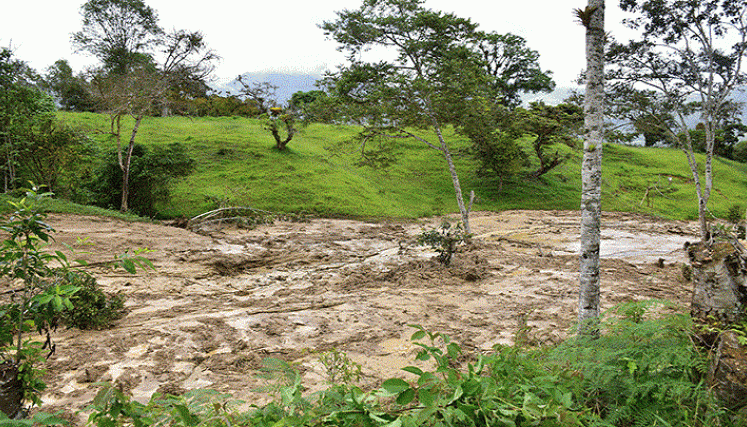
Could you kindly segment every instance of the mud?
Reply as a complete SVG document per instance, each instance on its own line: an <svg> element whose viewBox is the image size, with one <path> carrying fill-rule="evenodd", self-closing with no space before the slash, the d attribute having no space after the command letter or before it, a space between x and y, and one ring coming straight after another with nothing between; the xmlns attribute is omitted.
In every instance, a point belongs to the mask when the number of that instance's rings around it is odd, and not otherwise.
<svg viewBox="0 0 747 427"><path fill-rule="evenodd" d="M414 244L415 237L438 221L368 223L349 220L316 219L306 223L279 222L251 229L213 229L205 236L174 227L144 223L127 223L105 218L52 215L49 222L56 228L57 243L76 244L77 237L85 237L90 246L75 246L89 253L78 256L91 261L104 261L128 249L147 247L156 270L133 275L101 268L94 270L100 286L107 291L127 294L127 314L109 331L60 330L56 335L57 352L46 364L49 388L43 397L45 410L85 408L98 390L97 382L112 381L144 403L154 391L176 394L195 388L209 388L231 393L249 404L266 402L268 396L251 391L264 383L254 376L263 358L275 357L296 363L310 389L323 387L328 375L317 354L336 348L363 366L363 384L374 386L385 377L404 375L400 368L413 363L415 350L408 340L414 323L450 335L468 351L484 352L499 344L512 344L523 318L527 322L529 339L536 343L554 343L566 337L576 315L578 270L577 256L579 221L577 212L510 211L499 213L476 213L473 218L474 243L461 248L448 269L432 259L435 253ZM688 305L692 287L681 278L684 240L697 240L695 223L663 221L630 214L605 214L603 221L602 264L602 303L604 308L625 301L660 297Z"/></svg>

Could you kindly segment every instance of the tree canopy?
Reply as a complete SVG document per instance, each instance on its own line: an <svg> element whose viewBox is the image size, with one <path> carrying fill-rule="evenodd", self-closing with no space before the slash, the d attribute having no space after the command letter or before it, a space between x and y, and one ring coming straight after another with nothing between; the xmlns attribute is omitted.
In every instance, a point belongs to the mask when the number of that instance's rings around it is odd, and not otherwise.
<svg viewBox="0 0 747 427"><path fill-rule="evenodd" d="M623 10L635 14L624 21L630 28L642 31L640 38L623 43L611 41L606 58L609 64L608 75L614 93L634 106L643 104L653 112L642 117L645 126L683 149L695 181L702 238L706 239L709 234L706 218L712 185L712 159L715 152L717 131L730 107L730 96L735 89L747 83L747 75L742 66L747 47L747 3L743 0L725 0L704 2L687 0L668 1L654 0L621 0L620 5ZM694 115L703 125L706 158L703 166L699 165L694 155L695 144L688 128L688 119Z"/></svg>
<svg viewBox="0 0 747 427"><path fill-rule="evenodd" d="M425 8L422 0L365 0L359 9L339 11L337 20L323 23L322 27L328 37L338 42L338 49L347 54L348 64L325 76L321 84L330 95L340 100L339 111L340 120L365 126L360 138L364 148L367 141L378 138L414 138L441 152L450 172L464 227L469 232L468 214L451 151L443 135L443 127L447 125L476 127L478 118L484 126L496 122L487 116L473 113L500 104L515 105L520 92L552 89L553 85L549 75L538 68L536 52L527 49L523 40L517 36L489 34L478 31L478 26L469 19ZM430 131L436 139L435 143L417 131Z"/></svg>

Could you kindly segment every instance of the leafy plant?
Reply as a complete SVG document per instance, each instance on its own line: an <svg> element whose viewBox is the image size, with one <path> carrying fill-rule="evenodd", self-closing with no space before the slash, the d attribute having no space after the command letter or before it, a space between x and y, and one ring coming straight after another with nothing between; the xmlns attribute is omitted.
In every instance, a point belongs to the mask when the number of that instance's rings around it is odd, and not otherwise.
<svg viewBox="0 0 747 427"><path fill-rule="evenodd" d="M147 405L140 404L109 386L96 397L89 420L98 427L122 425L225 426L237 425L257 427L284 426L331 426L348 427L371 426L400 427L431 426L563 426L664 426L745 425L721 408L701 378L708 365L689 340L692 324L688 315L673 311L672 305L658 300L622 304L609 312L601 324L603 333L598 339L576 338L557 347L535 349L501 346L486 354L469 355L446 334L429 331L417 324L410 340L421 349L415 358L422 364L402 368L409 378L391 378L383 381L380 388L366 391L343 380L331 384L323 391L305 395L300 374L292 364L278 359L267 359L261 371L271 385L263 389L276 394L275 402L244 413L233 412L227 396L211 391L197 391L178 397L155 395ZM351 362L339 352L328 352L325 366L338 370Z"/></svg>
<svg viewBox="0 0 747 427"><path fill-rule="evenodd" d="M89 424L98 427L110 427L122 425L123 420L129 420L134 427L141 427L159 425L165 425L191 427L201 425L231 426L236 420L231 410L232 406L241 402L230 400L228 395L211 390L198 390L188 392L181 396L162 395L156 392L146 405L133 400L118 389L107 383L95 397L92 404L86 409L92 411L88 419Z"/></svg>
<svg viewBox="0 0 747 427"><path fill-rule="evenodd" d="M609 312L601 324L603 332L599 338L581 337L565 342L552 352L552 359L576 372L583 378L581 398L584 405L608 425L635 425L639 426L660 425L662 418L670 425L711 425L718 413L718 405L705 384L704 375L708 368L707 360L692 343L690 337L693 330L693 323L689 315L677 312L664 315L659 313L676 310L672 304L664 301L652 300L622 304Z"/></svg>
<svg viewBox="0 0 747 427"><path fill-rule="evenodd" d="M733 224L737 224L742 221L743 217L744 210L743 206L737 204L733 204L729 206L727 216L727 220Z"/></svg>
<svg viewBox="0 0 747 427"><path fill-rule="evenodd" d="M350 359L346 353L333 348L329 351L320 354L319 359L326 369L329 383L333 384L337 383L354 384L360 381L362 374L362 366Z"/></svg>
<svg viewBox="0 0 747 427"><path fill-rule="evenodd" d="M133 148L131 168L129 178L129 206L132 211L140 215L152 217L157 214L156 203L167 201L169 197L168 184L172 178L188 175L194 166L194 161L190 158L184 145L177 143L173 143L166 147L156 146L151 149L136 143ZM111 151L105 157L102 162L95 171L94 175L87 185L91 193L91 203L106 208L118 206L122 196L122 170L119 166L116 151Z"/></svg>
<svg viewBox="0 0 747 427"><path fill-rule="evenodd" d="M444 220L439 228L425 231L418 236L417 243L420 245L427 245L439 253L437 258L441 264L446 266L450 265L451 260L459 245L469 239L470 235L464 231L462 224L458 223L453 226L449 221Z"/></svg>
<svg viewBox="0 0 747 427"><path fill-rule="evenodd" d="M46 386L40 378L42 372L35 366L44 359L43 353L54 351L50 333L56 326L61 312L72 307L70 297L79 289L68 280L73 273L63 252L47 252L44 248L54 230L44 222L45 216L41 209L41 202L49 193L38 194L33 190L29 190L26 196L17 202L10 202L15 211L9 218L1 223L0 228L9 235L0 245L0 276L9 279L13 288L4 293L10 298L0 306L0 356L5 367L6 378L19 378L18 394L7 407L0 408L7 416L14 417L22 410L22 401L26 400L36 404L41 403L39 394ZM47 337L43 343L25 338L28 334L35 331ZM56 264L62 267L51 267Z"/></svg>
<svg viewBox="0 0 747 427"><path fill-rule="evenodd" d="M79 289L70 299L73 306L72 308L63 313L62 320L70 326L82 329L104 329L112 326L113 322L121 317L124 312L124 303L125 299L122 294L118 294L111 296L104 293L98 286L94 277L85 275L81 277L75 276L70 278L70 282L77 286Z"/></svg>
<svg viewBox="0 0 747 427"><path fill-rule="evenodd" d="M52 193L38 193L36 189L26 190L26 196L17 201L9 202L15 211L0 224L0 229L8 235L0 244L0 276L8 281L10 289L3 293L7 300L0 304L0 353L2 376L2 396L0 410L13 419L24 415L23 401L29 402L33 405L41 403L39 395L47 387L41 378L44 371L37 366L54 352L51 334L66 311L74 308L73 297L83 287L89 287L94 281L87 273L72 265L63 252L49 250L48 245L52 239L53 228L45 222L44 202ZM134 257L129 255L117 258L114 263L134 272L135 265L152 265L136 253ZM45 337L42 342L27 338L34 331ZM44 418L49 421L55 418Z"/></svg>

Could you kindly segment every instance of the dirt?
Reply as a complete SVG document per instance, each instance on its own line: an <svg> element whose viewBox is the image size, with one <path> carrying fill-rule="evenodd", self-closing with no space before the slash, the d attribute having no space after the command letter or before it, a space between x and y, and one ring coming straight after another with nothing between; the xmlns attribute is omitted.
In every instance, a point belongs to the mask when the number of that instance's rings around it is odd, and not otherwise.
<svg viewBox="0 0 747 427"><path fill-rule="evenodd" d="M45 410L85 408L99 389L98 382L112 381L144 403L154 391L176 394L199 387L228 392L250 404L265 403L268 395L251 391L264 384L255 376L263 358L274 357L296 363L310 389L322 387L329 378L318 353L337 348L363 367L363 384L373 386L386 377L408 375L399 369L414 363L415 347L409 342L413 324L448 334L469 352L487 352L497 344L512 344L523 318L527 322L530 340L537 344L558 342L566 337L576 315L578 271L577 255L579 222L578 212L511 211L473 214L474 242L461 248L448 268L434 261L435 253L414 243L417 234L438 224L436 220L370 223L348 220L316 219L309 222L279 222L250 229L215 228L202 235L179 228L148 223L130 223L104 218L61 215L50 216L58 245L65 242L87 253L78 256L93 261L106 261L128 249L148 247L155 270L134 274L102 268L93 271L104 291L125 293L127 314L107 331L58 330L55 353L47 363L49 388L43 397ZM604 309L623 301L660 298L688 305L692 286L681 278L684 241L696 241L696 224L682 221L664 221L631 214L605 214L603 221L601 296ZM75 245L79 238L87 238L88 246Z"/></svg>

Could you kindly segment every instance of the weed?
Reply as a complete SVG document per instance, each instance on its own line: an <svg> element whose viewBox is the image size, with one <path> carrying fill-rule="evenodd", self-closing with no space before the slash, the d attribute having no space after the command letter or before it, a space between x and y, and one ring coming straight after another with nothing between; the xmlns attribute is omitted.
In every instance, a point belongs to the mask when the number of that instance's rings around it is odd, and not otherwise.
<svg viewBox="0 0 747 427"><path fill-rule="evenodd" d="M328 381L330 384L341 383L352 385L358 383L362 376L362 366L350 359L346 353L333 348L332 350L320 354L319 359L327 371Z"/></svg>
<svg viewBox="0 0 747 427"><path fill-rule="evenodd" d="M439 254L437 258L442 265L448 266L458 246L466 241L470 236L462 227L461 223L457 223L454 227L448 220L443 220L441 226L437 229L425 231L418 236L417 243L420 245L428 245Z"/></svg>

